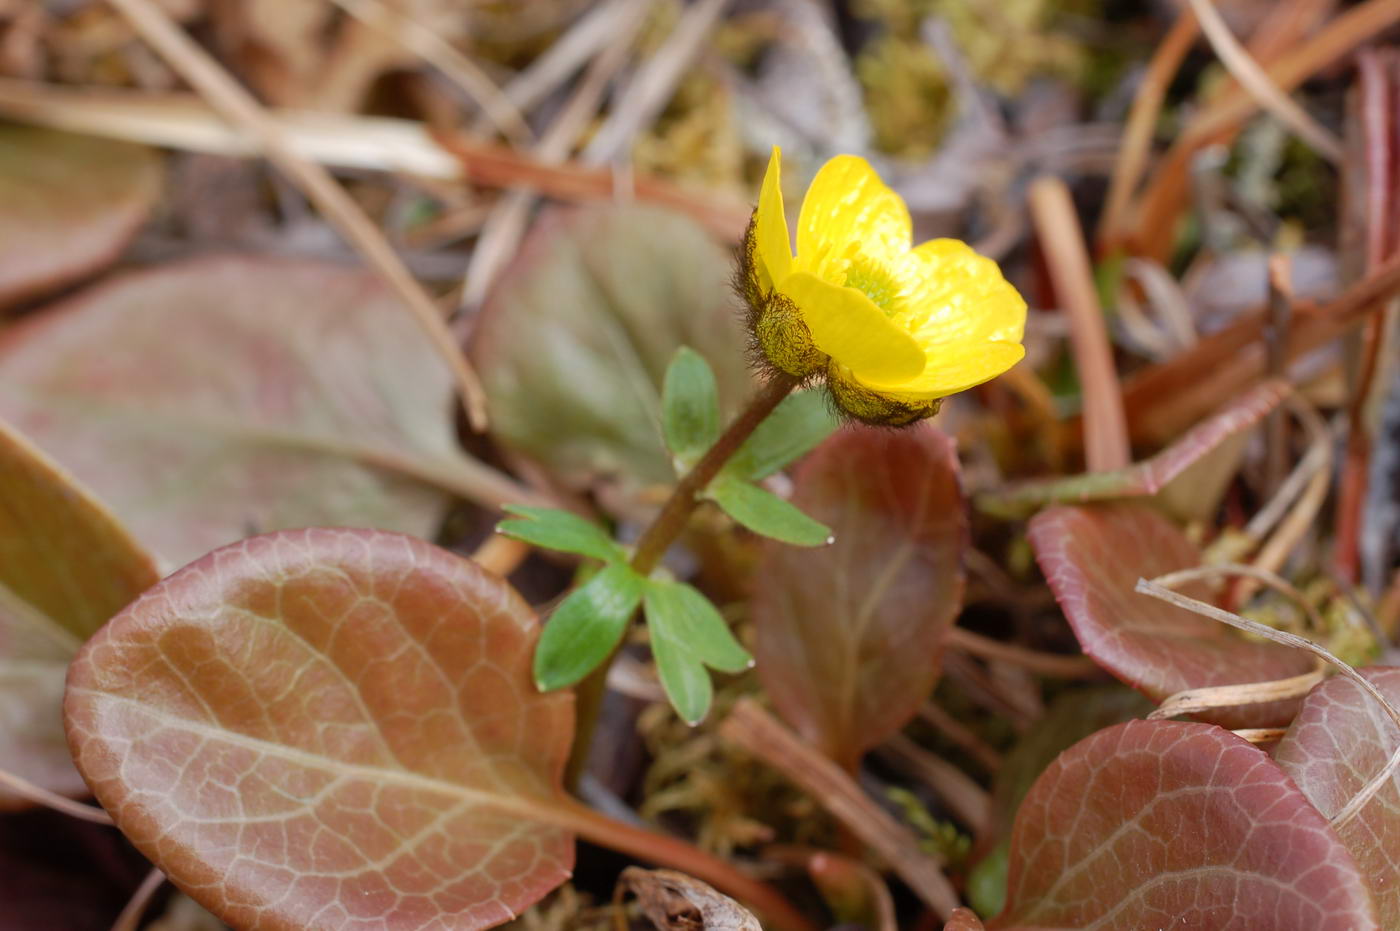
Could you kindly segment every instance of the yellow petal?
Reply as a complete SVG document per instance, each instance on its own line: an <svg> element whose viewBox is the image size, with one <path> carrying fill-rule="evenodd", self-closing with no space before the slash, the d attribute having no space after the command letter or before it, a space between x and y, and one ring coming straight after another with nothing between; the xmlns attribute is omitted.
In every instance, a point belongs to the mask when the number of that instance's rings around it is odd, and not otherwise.
<svg viewBox="0 0 1400 931"><path fill-rule="evenodd" d="M801 206L797 236L797 267L839 284L844 281L844 262L855 249L876 259L890 261L910 250L912 225L908 210L902 199L884 183L863 158L843 154L831 159L820 169L810 186Z"/></svg>
<svg viewBox="0 0 1400 931"><path fill-rule="evenodd" d="M926 242L908 252L901 262L898 272L906 287L895 322L911 333L930 356L936 355L932 348L943 344L996 342L1016 343L1022 340L1026 316L1026 302L1004 278L995 262L978 254L960 240L938 239Z"/></svg>
<svg viewBox="0 0 1400 931"><path fill-rule="evenodd" d="M807 272L795 272L783 282L781 289L800 309L817 348L848 368L863 380L901 381L915 377L925 369L924 354L911 336L896 326L885 313L866 296L855 289L830 284Z"/></svg>
<svg viewBox="0 0 1400 931"><path fill-rule="evenodd" d="M910 379L894 379L866 376L858 379L870 389L894 398L912 401L932 399L949 396L990 380L1004 373L1024 357L1024 349L1019 343L1007 342L955 343L937 347L928 352L928 361L922 372Z"/></svg>
<svg viewBox="0 0 1400 931"><path fill-rule="evenodd" d="M780 149L774 145L761 188L755 219L756 261L760 285L767 290L782 282L790 274L792 263L791 245L784 210L780 181Z"/></svg>

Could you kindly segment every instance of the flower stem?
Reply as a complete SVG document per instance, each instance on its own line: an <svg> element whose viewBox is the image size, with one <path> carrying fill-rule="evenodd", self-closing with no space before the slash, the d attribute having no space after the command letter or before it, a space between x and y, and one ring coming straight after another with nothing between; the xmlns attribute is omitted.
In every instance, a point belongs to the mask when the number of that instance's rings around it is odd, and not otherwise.
<svg viewBox="0 0 1400 931"><path fill-rule="evenodd" d="M639 538L630 565L639 575L646 576L658 565L670 546L685 528L692 513L699 503L697 497L758 426L799 383L797 378L780 373L771 377L753 396L744 410L706 452L693 468L682 477L656 517ZM617 650L575 689L576 727L575 740L566 771L566 785L575 786L584 769L606 689L607 676Z"/></svg>
<svg viewBox="0 0 1400 931"><path fill-rule="evenodd" d="M785 374L777 374L758 390L745 409L688 473L682 477L661 510L639 539L630 566L644 577L657 566L673 541L682 532L698 502L696 495L705 488L754 430L798 384L797 379Z"/></svg>

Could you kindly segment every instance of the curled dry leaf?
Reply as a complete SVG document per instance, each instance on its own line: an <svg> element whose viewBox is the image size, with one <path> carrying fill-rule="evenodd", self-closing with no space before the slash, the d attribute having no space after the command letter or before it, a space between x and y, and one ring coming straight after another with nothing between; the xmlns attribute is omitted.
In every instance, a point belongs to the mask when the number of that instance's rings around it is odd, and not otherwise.
<svg viewBox="0 0 1400 931"><path fill-rule="evenodd" d="M19 434L0 421L0 768L49 790L76 797L86 791L64 744L60 711L66 667L84 640L159 578L152 560L93 496ZM0 787L0 808L18 801Z"/></svg>
<svg viewBox="0 0 1400 931"><path fill-rule="evenodd" d="M516 483L458 452L451 422L452 383L426 338L376 278L360 271L319 263L228 257L193 261L123 276L19 323L0 340L0 415L9 418L104 498L140 539L176 565L255 532L316 524L366 526L431 536L445 502L444 487L481 502L530 503Z"/></svg>
<svg viewBox="0 0 1400 931"><path fill-rule="evenodd" d="M682 873L671 870L650 870L629 866L621 873L620 884L636 896L643 913L660 931L763 931L756 917L732 899L719 893L709 886Z"/></svg>
<svg viewBox="0 0 1400 931"><path fill-rule="evenodd" d="M0 126L0 243L0 307L71 282L93 272L114 259L145 218L161 189L161 163L156 151L140 146L30 127Z"/></svg>
<svg viewBox="0 0 1400 931"><path fill-rule="evenodd" d="M937 682L945 636L961 605L964 582L962 555L968 532L954 441L929 425L898 431L852 426L833 435L806 459L797 474L793 504L833 530L834 544L809 550L768 542L755 579L753 610L757 631L755 646L758 673L780 714L825 753L850 769L864 752L907 724Z"/></svg>
<svg viewBox="0 0 1400 931"><path fill-rule="evenodd" d="M1133 503L1056 507L1036 515L1030 522L1029 536L1038 562L1084 652L1117 677L1157 702L1189 688L1271 681L1304 674L1314 667L1308 654L1276 644L1250 641L1217 623L1180 608L1134 593L1136 581L1199 565L1201 553L1174 524L1148 505ZM1286 723L1298 707L1297 699L1209 711L1209 720L1231 728L1262 727ZM1195 584L1189 595L1208 601L1208 588Z"/></svg>
<svg viewBox="0 0 1400 931"><path fill-rule="evenodd" d="M1012 517L1027 516L1042 507L1058 504L1155 495L1167 489L1197 466L1203 466L1211 455L1260 421L1279 405L1289 390L1286 382L1268 381L1258 386L1188 432L1165 449L1148 459L1122 469L1067 477L1026 481L977 496L976 503L979 509L999 516ZM1194 497L1216 499L1194 487Z"/></svg>
<svg viewBox="0 0 1400 931"><path fill-rule="evenodd" d="M469 562L411 537L374 531L316 529L259 536L216 551L170 576L120 614L89 641L72 665L64 708L69 741L78 768L123 832L184 891L235 927L279 929L475 929L504 922L566 879L573 861L573 835L536 819L555 799L573 728L571 696L535 692L528 673L538 621L510 586Z"/></svg>
<svg viewBox="0 0 1400 931"><path fill-rule="evenodd" d="M506 445L542 465L559 482L577 488L592 487L604 492L605 505L626 511L637 508L636 493L644 487L674 482L673 465L662 441L661 388L669 361L680 346L689 346L708 361L716 374L723 423L729 421L751 389L745 336L731 301L729 256L698 225L683 215L654 206L561 209L541 220L485 303L470 354L487 390L493 434Z"/></svg>
<svg viewBox="0 0 1400 931"><path fill-rule="evenodd" d="M1274 753L1274 758L1323 816L1334 818L1373 776L1382 770L1400 743L1400 729L1377 703L1352 680L1339 676L1327 680L1313 690ZM1353 854L1376 899L1383 928L1400 927L1400 772L1353 818L1335 828L1340 839ZM1359 671L1395 703L1400 703L1400 667L1377 667Z"/></svg>
<svg viewBox="0 0 1400 931"><path fill-rule="evenodd" d="M1379 928L1374 903L1354 860L1323 817L1281 769L1261 751L1218 727L1190 722L1136 721L1111 727L1075 745L1050 765L1023 802L1013 830L1007 909L991 924L997 928L1030 925L1073 928L1267 928L1273 931L1360 931Z"/></svg>

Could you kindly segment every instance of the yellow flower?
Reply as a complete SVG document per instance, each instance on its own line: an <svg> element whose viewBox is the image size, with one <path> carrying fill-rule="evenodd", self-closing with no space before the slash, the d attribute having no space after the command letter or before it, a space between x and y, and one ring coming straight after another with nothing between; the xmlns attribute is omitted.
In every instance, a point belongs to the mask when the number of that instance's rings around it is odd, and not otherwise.
<svg viewBox="0 0 1400 931"><path fill-rule="evenodd" d="M853 417L875 423L903 424L935 413L940 399L992 379L1021 360L1026 304L993 262L958 240L936 239L911 248L912 224L907 207L862 158L843 155L829 160L818 172L802 201L793 255L779 186L780 151L774 148L746 242L744 289L751 307L750 323L760 350L775 367L802 379L824 371L837 404Z"/></svg>

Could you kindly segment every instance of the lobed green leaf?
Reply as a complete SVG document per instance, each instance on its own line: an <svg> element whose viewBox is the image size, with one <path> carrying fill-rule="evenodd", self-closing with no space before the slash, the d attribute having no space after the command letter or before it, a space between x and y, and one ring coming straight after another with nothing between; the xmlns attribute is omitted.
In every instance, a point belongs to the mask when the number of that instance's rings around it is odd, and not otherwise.
<svg viewBox="0 0 1400 931"><path fill-rule="evenodd" d="M624 562L628 555L601 527L573 513L557 509L523 506L506 506L502 509L515 517L500 522L496 529L503 534L539 547L587 556L607 563Z"/></svg>
<svg viewBox="0 0 1400 931"><path fill-rule="evenodd" d="M726 465L724 472L746 479L756 481L770 476L816 447L839 427L839 419L830 406L823 392L814 389L793 394L783 400L749 437Z"/></svg>
<svg viewBox="0 0 1400 931"><path fill-rule="evenodd" d="M546 623L534 656L533 676L540 691L560 689L578 682L606 660L620 641L634 612L642 598L644 580L625 564L610 564L565 598Z"/></svg>
<svg viewBox="0 0 1400 931"><path fill-rule="evenodd" d="M797 546L812 547L824 545L832 541L831 528L809 517L794 505L755 485L731 475L721 475L707 488L706 495L717 504L732 518L755 533Z"/></svg>
<svg viewBox="0 0 1400 931"><path fill-rule="evenodd" d="M680 346L672 358L664 378L662 398L663 431L668 449L684 466L689 467L699 460L720 435L720 413L717 382L713 370L705 359L687 346Z"/></svg>

